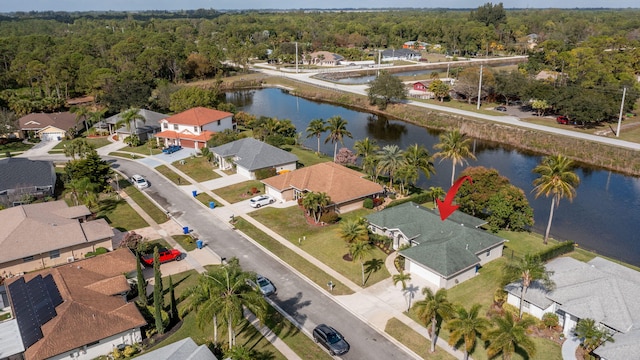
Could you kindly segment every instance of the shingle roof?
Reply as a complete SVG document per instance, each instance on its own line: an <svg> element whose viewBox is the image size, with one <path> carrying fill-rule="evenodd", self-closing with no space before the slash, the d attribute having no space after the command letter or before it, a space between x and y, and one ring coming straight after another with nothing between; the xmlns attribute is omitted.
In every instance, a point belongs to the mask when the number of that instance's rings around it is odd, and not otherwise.
<svg viewBox="0 0 640 360"><path fill-rule="evenodd" d="M332 202L338 204L384 192L382 186L374 182L364 179L362 173L332 162L325 162L292 171L262 180L263 183L279 191L295 188L301 191L324 192L330 197Z"/></svg>
<svg viewBox="0 0 640 360"><path fill-rule="evenodd" d="M186 338L163 347L137 357L135 358L138 360L217 360L214 354L204 345L199 346L190 338Z"/></svg>
<svg viewBox="0 0 640 360"><path fill-rule="evenodd" d="M95 291L94 284L110 279L114 282L126 281L123 274L136 270L136 261L134 255L127 249L119 249L112 252L74 263L27 274L23 277L27 281L39 275L45 276L51 273L63 299L63 303L55 308L57 315L41 327L44 337L25 351L26 360L45 359L147 324L134 303L128 303L119 295L113 296L104 294L104 291Z"/></svg>
<svg viewBox="0 0 640 360"><path fill-rule="evenodd" d="M30 186L54 186L56 179L55 170L52 161L40 161L23 158L8 158L0 160L0 192L6 190L20 188Z"/></svg>
<svg viewBox="0 0 640 360"><path fill-rule="evenodd" d="M169 115L164 114L152 111L145 109L139 109L138 114L145 118L145 121L139 120L135 120L135 125L132 123L130 127L132 132L136 129L135 133L139 134L153 131L161 128L160 121L168 117ZM104 120L106 123L114 125L122 119L122 113L119 113L108 118ZM118 132L126 132L126 126L122 125L118 130Z"/></svg>
<svg viewBox="0 0 640 360"><path fill-rule="evenodd" d="M54 126L61 129L69 129L73 127L77 127L75 114L68 112L60 112L56 113L32 113L21 117L18 121L21 130L39 130L47 126Z"/></svg>
<svg viewBox="0 0 640 360"><path fill-rule="evenodd" d="M232 113L201 107L196 107L177 114L167 118L167 122L174 124L201 126L229 117L233 117Z"/></svg>
<svg viewBox="0 0 640 360"><path fill-rule="evenodd" d="M0 264L13 260L64 248L75 245L109 238L113 236L113 230L103 218L84 223L80 223L77 218L91 213L84 205L72 207L68 207L64 201L55 201L17 206L0 211L0 249Z"/></svg>
<svg viewBox="0 0 640 360"><path fill-rule="evenodd" d="M598 355L603 359L612 360L640 359L640 330L635 329L627 333L614 334L614 342L609 341L597 348L594 353Z"/></svg>
<svg viewBox="0 0 640 360"><path fill-rule="evenodd" d="M476 228L484 222L465 214L452 215L443 222L437 212L418 205L412 202L401 204L366 216L369 223L381 228L390 230L395 229L399 231L407 238L418 244L399 253L404 256L438 273L444 277L448 277L479 263L479 258L475 255L504 242L504 239Z"/></svg>
<svg viewBox="0 0 640 360"><path fill-rule="evenodd" d="M236 164L250 171L255 171L261 169L287 164L298 161L298 157L291 153L252 138L245 138L210 149L212 153L217 154L224 158L231 156L237 157Z"/></svg>

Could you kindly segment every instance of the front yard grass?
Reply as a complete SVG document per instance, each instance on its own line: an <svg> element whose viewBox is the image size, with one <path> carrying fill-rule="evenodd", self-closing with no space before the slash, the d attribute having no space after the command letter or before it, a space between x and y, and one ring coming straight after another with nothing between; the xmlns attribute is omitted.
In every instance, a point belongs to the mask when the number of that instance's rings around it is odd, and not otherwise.
<svg viewBox="0 0 640 360"><path fill-rule="evenodd" d="M264 185L258 180L250 180L232 185L225 187L212 190L216 194L231 204L239 202L250 198L254 195L250 192L253 188L257 189L259 194L264 192Z"/></svg>
<svg viewBox="0 0 640 360"><path fill-rule="evenodd" d="M107 155L112 156L134 159L139 159L143 157L143 156L135 154L136 153L129 153L118 151L114 152L111 152Z"/></svg>
<svg viewBox="0 0 640 360"><path fill-rule="evenodd" d="M325 226L317 226L308 224L303 210L296 206L282 209L266 208L252 212L251 216L285 238L292 243L343 275L358 285L362 285L362 277L361 266L359 262L343 260L343 256L348 253L347 244L338 236L339 223ZM367 273L366 286L374 284L390 276L384 265L384 260L387 255L375 246L367 260L375 259L378 263L383 262L378 270ZM373 210L361 209L342 215L342 221L364 216ZM302 239L300 244L297 242Z"/></svg>
<svg viewBox="0 0 640 360"><path fill-rule="evenodd" d="M448 353L441 349L436 349L436 353L431 353L429 348L430 344L427 339L396 318L391 318L387 323L384 331L406 346L424 359L433 360L452 360L456 358Z"/></svg>
<svg viewBox="0 0 640 360"><path fill-rule="evenodd" d="M178 180L182 178L178 175L178 174L171 170L168 166L164 165L161 165L154 168L159 172L166 178L171 181L176 185L180 185L184 182L186 186L186 180Z"/></svg>
<svg viewBox="0 0 640 360"><path fill-rule="evenodd" d="M121 189L123 189L129 197L137 203L156 223L161 224L169 220L168 219L166 213L160 209L154 204L140 191L128 182L122 181L120 183ZM122 185L126 183L124 187Z"/></svg>
<svg viewBox="0 0 640 360"><path fill-rule="evenodd" d="M127 152L131 152L147 156L161 154L162 150L159 148L149 148L149 147L146 142L145 144L140 145L135 147L132 147L127 145L119 149L121 151Z"/></svg>
<svg viewBox="0 0 640 360"><path fill-rule="evenodd" d="M213 166L208 162L206 158L201 156L199 157L187 158L173 162L172 165L193 179L198 182L202 182L222 177L213 170Z"/></svg>
<svg viewBox="0 0 640 360"><path fill-rule="evenodd" d="M113 197L106 198L100 201L99 205L99 209L96 215L99 218L104 218L110 225L112 227L116 228L121 231L128 231L146 227L150 225L129 205L128 205L126 201L122 199L116 199L114 195Z"/></svg>
<svg viewBox="0 0 640 360"><path fill-rule="evenodd" d="M318 268L299 255L248 222L239 216L235 225L238 229L267 249L279 258L297 270L319 286L324 288L327 284L327 279L332 278L327 274ZM332 294L337 295L349 295L354 293L350 289L343 284L335 280L332 280L334 284Z"/></svg>
<svg viewBox="0 0 640 360"><path fill-rule="evenodd" d="M179 244L180 244L183 249L188 252L196 249L196 246L195 239L189 235L173 235L172 238Z"/></svg>
<svg viewBox="0 0 640 360"><path fill-rule="evenodd" d="M333 160L332 157L325 155L321 154L317 154L314 150L304 149L300 147L295 146L290 148L291 150L290 152L298 157L298 163L305 167L311 166L319 163L331 161Z"/></svg>
<svg viewBox="0 0 640 360"><path fill-rule="evenodd" d="M211 196L206 193L201 192L196 195L196 199L206 206L210 208L210 202L214 202L216 208L224 206L220 203L214 200Z"/></svg>

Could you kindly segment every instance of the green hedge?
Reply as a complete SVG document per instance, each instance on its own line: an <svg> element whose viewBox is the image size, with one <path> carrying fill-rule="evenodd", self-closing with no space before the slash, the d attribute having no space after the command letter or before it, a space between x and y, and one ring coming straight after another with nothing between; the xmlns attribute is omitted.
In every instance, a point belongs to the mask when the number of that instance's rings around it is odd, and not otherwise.
<svg viewBox="0 0 640 360"><path fill-rule="evenodd" d="M399 205L410 201L414 202L418 204L422 204L431 201L433 201L433 197L428 193L426 192L422 192L424 193L417 194L401 199L395 200L388 204L386 207L387 208Z"/></svg>
<svg viewBox="0 0 640 360"><path fill-rule="evenodd" d="M575 243L572 241L566 241L561 243L554 245L536 254L535 256L539 257L541 261L546 262L559 256L569 253L573 251L575 247Z"/></svg>

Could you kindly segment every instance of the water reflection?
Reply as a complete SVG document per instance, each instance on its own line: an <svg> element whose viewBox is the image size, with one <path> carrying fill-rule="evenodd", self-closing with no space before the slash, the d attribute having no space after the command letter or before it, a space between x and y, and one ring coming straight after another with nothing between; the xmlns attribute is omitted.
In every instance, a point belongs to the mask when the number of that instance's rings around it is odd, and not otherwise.
<svg viewBox="0 0 640 360"><path fill-rule="evenodd" d="M371 138L391 142L397 142L408 130L404 123L390 122L389 119L383 116L371 115L367 117L367 136Z"/></svg>

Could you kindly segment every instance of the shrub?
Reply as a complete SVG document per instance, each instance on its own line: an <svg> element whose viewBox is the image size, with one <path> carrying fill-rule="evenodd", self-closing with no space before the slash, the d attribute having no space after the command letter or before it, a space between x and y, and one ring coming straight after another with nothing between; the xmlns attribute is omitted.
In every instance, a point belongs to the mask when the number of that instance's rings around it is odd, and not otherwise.
<svg viewBox="0 0 640 360"><path fill-rule="evenodd" d="M575 245L573 241L566 241L561 243L554 245L536 254L537 258L538 256L542 262L546 262L559 256L573 251Z"/></svg>
<svg viewBox="0 0 640 360"><path fill-rule="evenodd" d="M133 356L134 355L138 352L136 348L133 346L130 345L126 346L123 352L123 355L128 358Z"/></svg>
<svg viewBox="0 0 640 360"><path fill-rule="evenodd" d="M259 192L259 190L255 187L253 187L251 189L250 188L251 194L255 194Z"/></svg>
<svg viewBox="0 0 640 360"><path fill-rule="evenodd" d="M340 218L339 217L335 212L324 213L320 218L320 221L328 224L332 224L338 222Z"/></svg>
<svg viewBox="0 0 640 360"><path fill-rule="evenodd" d="M367 209L373 209L374 205L374 200L370 198L366 198L363 202L363 207Z"/></svg>
<svg viewBox="0 0 640 360"><path fill-rule="evenodd" d="M542 317L542 323L548 328L553 328L557 326L558 326L559 322L558 316L556 314L552 313L544 313Z"/></svg>
<svg viewBox="0 0 640 360"><path fill-rule="evenodd" d="M373 199L373 206L376 207L377 207L383 204L384 202L384 198L383 198L378 197Z"/></svg>
<svg viewBox="0 0 640 360"><path fill-rule="evenodd" d="M104 254L108 252L108 249L107 249L103 247L98 247L95 252L96 254L97 255Z"/></svg>
<svg viewBox="0 0 640 360"><path fill-rule="evenodd" d="M255 171L255 175L257 180L260 180L275 176L277 175L277 172L275 168L267 168L263 169L260 169Z"/></svg>

